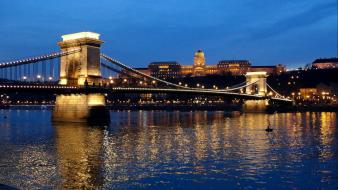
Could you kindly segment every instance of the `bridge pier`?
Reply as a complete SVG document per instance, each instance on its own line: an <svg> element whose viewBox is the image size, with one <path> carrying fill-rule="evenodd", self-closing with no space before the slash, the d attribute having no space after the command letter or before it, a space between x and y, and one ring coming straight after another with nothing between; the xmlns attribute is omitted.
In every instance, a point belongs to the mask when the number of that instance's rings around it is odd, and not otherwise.
<svg viewBox="0 0 338 190"><path fill-rule="evenodd" d="M55 105L52 116L52 120L56 122L87 122L93 124L108 124L110 121L109 111L107 109L105 103L105 96L101 94L71 94L67 95L57 95Z"/></svg>
<svg viewBox="0 0 338 190"><path fill-rule="evenodd" d="M266 112L267 109L269 104L268 101L269 100L245 100L242 109L243 107L243 112L252 113L259 113Z"/></svg>

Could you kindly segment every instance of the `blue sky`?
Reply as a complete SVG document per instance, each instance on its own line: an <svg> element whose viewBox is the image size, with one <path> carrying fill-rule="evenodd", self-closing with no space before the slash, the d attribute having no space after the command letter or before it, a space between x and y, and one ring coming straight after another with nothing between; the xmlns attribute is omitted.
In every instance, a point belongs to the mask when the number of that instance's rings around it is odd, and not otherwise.
<svg viewBox="0 0 338 190"><path fill-rule="evenodd" d="M103 52L130 65L137 67L147 66L149 62L176 60L183 64L192 64L193 54L197 49L204 49L208 64L214 64L223 59L248 59L255 65L265 65L284 64L291 68L301 66L320 57L337 57L337 0L214 0L210 1L194 0L168 0L164 1L154 0L69 0L0 0L0 34L1 38L0 55L0 61L16 59L58 51L57 41L61 41L61 35L82 31L91 31L100 33L105 43L102 48Z"/></svg>

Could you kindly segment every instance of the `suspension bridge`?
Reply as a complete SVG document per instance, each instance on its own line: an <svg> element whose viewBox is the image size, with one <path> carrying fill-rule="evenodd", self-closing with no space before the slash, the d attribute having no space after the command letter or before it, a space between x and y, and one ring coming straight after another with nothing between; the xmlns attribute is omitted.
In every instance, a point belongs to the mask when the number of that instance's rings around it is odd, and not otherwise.
<svg viewBox="0 0 338 190"><path fill-rule="evenodd" d="M89 32L79 32L81 33L70 34L62 36L63 40L58 43L61 49L60 51L44 55L12 61L0 63L0 92L32 92L37 94L44 91L51 92L57 94L53 118L56 120L70 120L75 117L82 119L87 120L93 107L105 107L105 102L103 94L108 92L113 93L141 93L192 94L210 96L220 96L244 100L246 105L255 104L266 104L266 101L271 100L278 102L292 102L292 100L286 98L277 92L266 82L267 74L264 72L255 72L247 73L246 78L246 82L226 89L217 89L195 88L173 83L141 72L107 55L101 53L100 48L103 41L99 39L100 34Z"/></svg>

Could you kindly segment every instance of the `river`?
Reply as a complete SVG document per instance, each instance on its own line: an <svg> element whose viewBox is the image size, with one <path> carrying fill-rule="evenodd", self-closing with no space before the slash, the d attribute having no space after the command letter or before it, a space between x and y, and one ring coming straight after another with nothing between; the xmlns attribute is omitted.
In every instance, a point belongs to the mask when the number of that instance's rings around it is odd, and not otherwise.
<svg viewBox="0 0 338 190"><path fill-rule="evenodd" d="M111 111L111 124L107 126L89 126L78 123L52 123L50 110L0 110L0 185L22 189L163 189L317 189L338 189L338 144L337 113L323 112L260 114L244 114L238 117L230 117L222 111L194 111L190 112L168 111ZM274 130L270 133L264 131L269 121Z"/></svg>

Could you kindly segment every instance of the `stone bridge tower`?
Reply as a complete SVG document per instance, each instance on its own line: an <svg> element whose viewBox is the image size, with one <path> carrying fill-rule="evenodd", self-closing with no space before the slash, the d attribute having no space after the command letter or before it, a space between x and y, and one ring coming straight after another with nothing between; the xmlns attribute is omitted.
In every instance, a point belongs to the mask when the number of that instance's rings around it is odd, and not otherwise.
<svg viewBox="0 0 338 190"><path fill-rule="evenodd" d="M97 84L101 83L100 58L100 47L103 42L99 38L100 34L95 33L91 32L78 32L80 33L69 34L61 36L63 40L57 44L60 46L62 52L69 51L73 51L80 50L75 53L72 53L61 57L60 70L60 84L65 85L83 85L87 79L88 84Z"/></svg>
<svg viewBox="0 0 338 190"><path fill-rule="evenodd" d="M256 84L252 85L246 87L246 93L249 94L254 94L262 96L265 96L267 92L267 86L266 82L267 74L266 72L247 72L246 77L246 84L252 83L256 82Z"/></svg>
<svg viewBox="0 0 338 190"><path fill-rule="evenodd" d="M254 84L246 87L246 93L249 94L263 96L263 97L267 95L267 82L266 84L267 73L265 72L247 72L246 77L246 84L257 82ZM245 100L243 106L243 110L246 112L265 112L268 105L268 100L264 99L260 100Z"/></svg>
<svg viewBox="0 0 338 190"><path fill-rule="evenodd" d="M71 53L61 57L60 76L60 84L65 85L73 85L77 86L82 85L87 81L89 85L101 83L100 60L100 45L104 42L99 39L99 34L90 32L81 32L79 33L64 35L62 35L63 41L58 43L61 48L61 51L76 51L76 53ZM89 122L95 124L101 123L105 124L109 123L110 119L109 112L106 108L105 95L98 93L82 93L70 94L65 94L57 95L52 117L53 121L60 122Z"/></svg>

